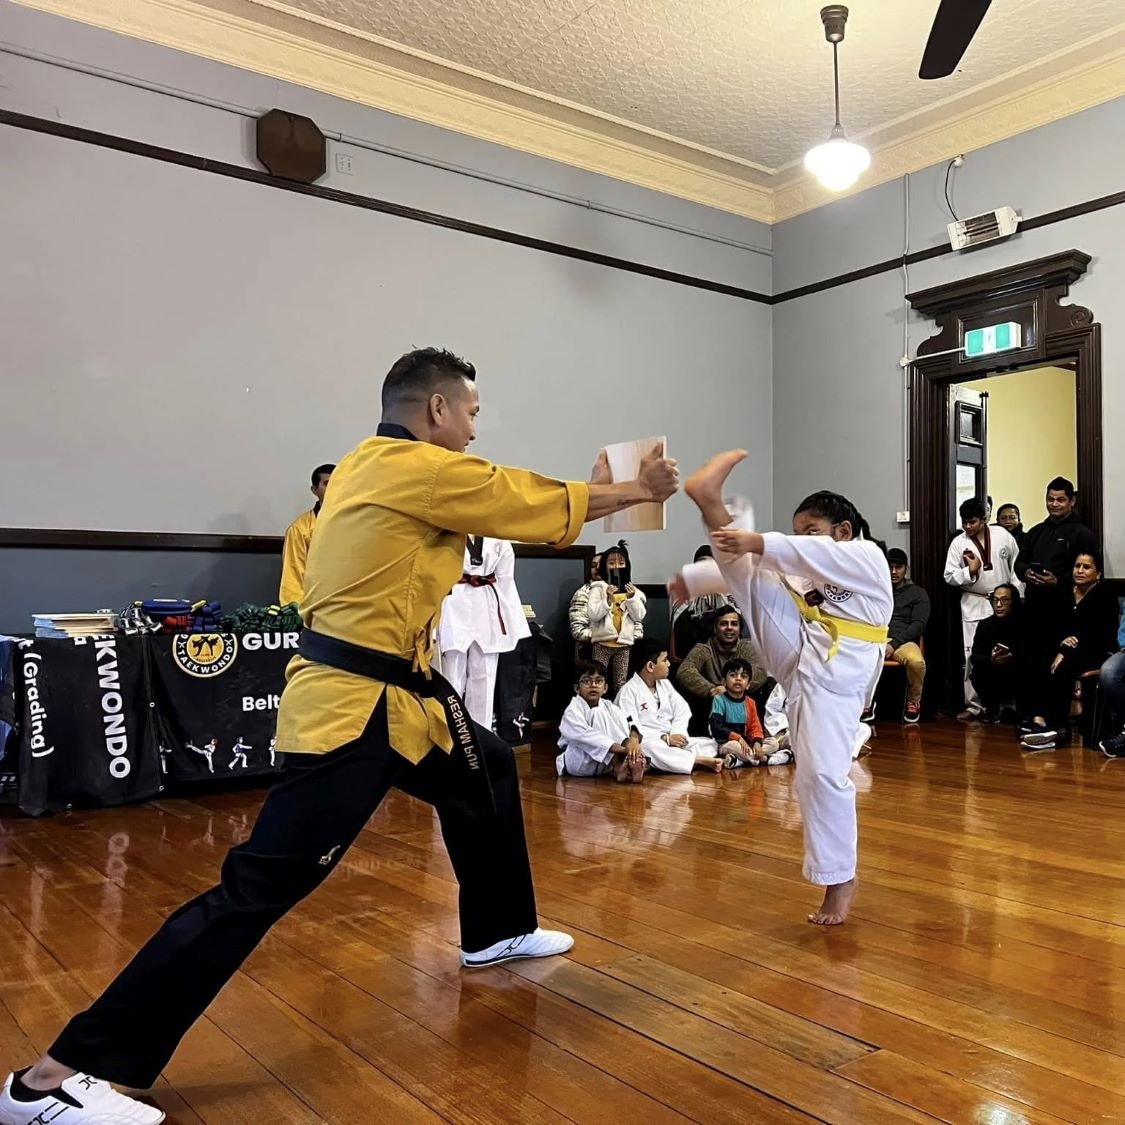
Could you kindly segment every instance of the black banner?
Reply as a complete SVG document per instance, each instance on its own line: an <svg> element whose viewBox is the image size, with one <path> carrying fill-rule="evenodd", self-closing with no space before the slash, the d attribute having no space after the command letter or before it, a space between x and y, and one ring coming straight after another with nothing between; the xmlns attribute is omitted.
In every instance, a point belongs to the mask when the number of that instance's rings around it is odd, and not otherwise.
<svg viewBox="0 0 1125 1125"><path fill-rule="evenodd" d="M281 766L281 757L274 748L277 713L287 662L297 653L298 632L250 634L188 634L151 637L153 692L160 718L158 751L172 783L246 777L275 772Z"/></svg>
<svg viewBox="0 0 1125 1125"><path fill-rule="evenodd" d="M287 663L297 651L298 633L231 634L212 633L20 640L13 645L12 657L19 739L18 791L20 808L32 815L77 806L109 806L141 801L184 784L271 775L281 767L283 757L274 750L276 718Z"/></svg>
<svg viewBox="0 0 1125 1125"><path fill-rule="evenodd" d="M140 638L110 636L59 640L45 638L19 642L15 654L20 727L19 806L32 815L72 805L112 806L149 799L161 789L161 774L145 681L144 653Z"/></svg>

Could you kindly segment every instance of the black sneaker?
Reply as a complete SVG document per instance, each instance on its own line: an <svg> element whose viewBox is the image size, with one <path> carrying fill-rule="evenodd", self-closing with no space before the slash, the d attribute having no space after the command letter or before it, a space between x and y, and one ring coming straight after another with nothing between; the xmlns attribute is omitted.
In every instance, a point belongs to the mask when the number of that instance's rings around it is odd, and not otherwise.
<svg viewBox="0 0 1125 1125"><path fill-rule="evenodd" d="M1125 758L1125 732L1123 732L1102 740L1098 743L1098 747L1107 758Z"/></svg>
<svg viewBox="0 0 1125 1125"><path fill-rule="evenodd" d="M860 718L860 722L869 724L875 721L876 707L874 701L867 706L865 708Z"/></svg>
<svg viewBox="0 0 1125 1125"><path fill-rule="evenodd" d="M980 717L981 722L988 725L998 725L1001 721L1000 711L996 710L986 710Z"/></svg>

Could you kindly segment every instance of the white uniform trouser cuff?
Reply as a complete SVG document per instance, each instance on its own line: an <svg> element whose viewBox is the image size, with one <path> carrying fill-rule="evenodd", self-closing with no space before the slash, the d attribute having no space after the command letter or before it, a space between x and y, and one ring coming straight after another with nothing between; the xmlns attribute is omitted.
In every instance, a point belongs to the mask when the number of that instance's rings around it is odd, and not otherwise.
<svg viewBox="0 0 1125 1125"><path fill-rule="evenodd" d="M831 886L846 883L854 879L856 874L855 868L824 873L814 871L806 866L803 870L804 877L809 883L822 886Z"/></svg>

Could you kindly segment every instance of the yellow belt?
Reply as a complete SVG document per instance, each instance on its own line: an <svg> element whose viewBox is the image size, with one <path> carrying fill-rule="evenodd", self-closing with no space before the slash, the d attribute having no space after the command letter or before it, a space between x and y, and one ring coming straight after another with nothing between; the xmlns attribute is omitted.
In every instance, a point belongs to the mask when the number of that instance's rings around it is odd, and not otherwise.
<svg viewBox="0 0 1125 1125"><path fill-rule="evenodd" d="M818 606L810 606L796 591L788 590L802 617L807 621L821 625L828 633L832 642L825 660L830 660L837 653L841 636L885 646L889 638L888 628L884 626L876 626L823 613Z"/></svg>

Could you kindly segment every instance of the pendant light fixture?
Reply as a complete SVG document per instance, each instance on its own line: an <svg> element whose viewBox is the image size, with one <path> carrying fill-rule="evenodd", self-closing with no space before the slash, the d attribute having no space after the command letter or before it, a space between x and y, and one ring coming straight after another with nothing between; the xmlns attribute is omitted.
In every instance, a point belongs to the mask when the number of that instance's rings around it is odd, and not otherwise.
<svg viewBox="0 0 1125 1125"><path fill-rule="evenodd" d="M848 8L842 5L828 5L821 10L820 14L824 27L826 40L833 45L833 56L835 105L835 122L827 142L812 149L805 156L804 165L830 191L842 191L852 186L870 164L870 153L862 146L847 140L840 119L838 44L844 40Z"/></svg>

